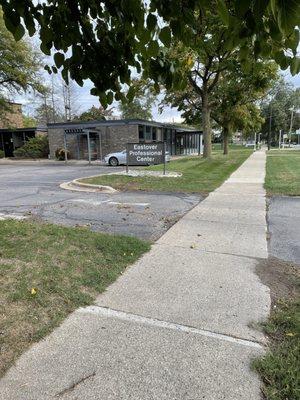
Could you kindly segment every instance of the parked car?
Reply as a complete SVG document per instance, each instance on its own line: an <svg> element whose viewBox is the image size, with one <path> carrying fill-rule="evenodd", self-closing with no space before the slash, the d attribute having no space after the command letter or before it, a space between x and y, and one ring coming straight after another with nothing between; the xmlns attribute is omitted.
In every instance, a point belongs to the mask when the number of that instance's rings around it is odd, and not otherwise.
<svg viewBox="0 0 300 400"><path fill-rule="evenodd" d="M106 164L111 166L126 165L126 150L123 150L123 151L112 153L109 154L104 157L104 160ZM170 159L170 155L168 151L167 150L165 154L166 162L169 162L171 158Z"/></svg>

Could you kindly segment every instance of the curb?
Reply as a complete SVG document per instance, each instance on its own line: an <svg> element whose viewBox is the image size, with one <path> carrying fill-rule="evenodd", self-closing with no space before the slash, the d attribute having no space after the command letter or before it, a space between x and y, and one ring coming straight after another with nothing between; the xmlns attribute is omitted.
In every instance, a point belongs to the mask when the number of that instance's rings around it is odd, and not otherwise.
<svg viewBox="0 0 300 400"><path fill-rule="evenodd" d="M117 193L119 191L109 186L101 185L97 185L79 182L80 181L78 180L83 178L80 178L76 179L72 180L74 181L66 182L60 184L60 188L67 190L76 191L95 192L99 192L109 194ZM85 177L87 178L91 178L99 175L92 175L94 176Z"/></svg>

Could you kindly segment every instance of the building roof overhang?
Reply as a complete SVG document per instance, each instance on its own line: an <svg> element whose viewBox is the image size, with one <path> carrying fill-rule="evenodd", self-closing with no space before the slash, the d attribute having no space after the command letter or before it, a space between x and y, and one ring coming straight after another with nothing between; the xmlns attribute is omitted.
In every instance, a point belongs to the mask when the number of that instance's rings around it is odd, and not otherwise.
<svg viewBox="0 0 300 400"><path fill-rule="evenodd" d="M67 130L94 129L102 127L118 126L139 125L147 125L165 128L174 129L178 131L187 132L187 131L192 132L200 132L200 130L196 130L193 128L189 129L185 127L184 128L177 125L166 123L161 122L151 121L140 119L121 119L119 120L106 120L84 121L71 122L59 123L52 123L47 125L48 129L62 129Z"/></svg>

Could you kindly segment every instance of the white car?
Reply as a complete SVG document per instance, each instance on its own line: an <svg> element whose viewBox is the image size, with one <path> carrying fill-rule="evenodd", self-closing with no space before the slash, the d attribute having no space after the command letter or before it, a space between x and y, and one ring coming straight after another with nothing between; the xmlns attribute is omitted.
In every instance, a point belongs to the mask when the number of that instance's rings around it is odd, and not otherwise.
<svg viewBox="0 0 300 400"><path fill-rule="evenodd" d="M126 165L126 150L123 150L123 151L112 153L109 154L104 157L104 160L106 164L111 166ZM166 162L169 162L171 158L170 159L170 155L168 151L165 152Z"/></svg>

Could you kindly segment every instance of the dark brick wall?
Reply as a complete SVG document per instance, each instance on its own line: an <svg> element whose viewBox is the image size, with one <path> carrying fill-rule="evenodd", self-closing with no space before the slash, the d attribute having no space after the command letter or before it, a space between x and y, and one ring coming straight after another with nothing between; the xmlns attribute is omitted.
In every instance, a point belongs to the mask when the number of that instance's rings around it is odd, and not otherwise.
<svg viewBox="0 0 300 400"><path fill-rule="evenodd" d="M125 125L127 126L119 125L121 126L98 127L97 130L101 135L102 153L102 157L109 153L124 150L127 142L138 142L138 125ZM50 156L53 160L55 157L55 149L64 147L64 129L56 129L48 128L48 135L50 152ZM78 155L77 138L76 134L67 134L67 147L70 152L70 158L78 159ZM80 159L87 159L87 151L86 136L81 134L79 142L80 144L80 153L79 155ZM95 147L96 151L93 158L100 158L100 143L99 136L96 134L95 141Z"/></svg>
<svg viewBox="0 0 300 400"><path fill-rule="evenodd" d="M0 115L0 127L1 129L14 128L22 128L24 127L22 114L22 105L17 103L9 103L8 106L9 106L9 110Z"/></svg>
<svg viewBox="0 0 300 400"><path fill-rule="evenodd" d="M125 126L120 126L106 127L98 128L99 131L101 131L101 135L102 149L103 157L109 153L123 150L126 148L126 144L132 142L139 142L138 133L138 125L127 125Z"/></svg>

